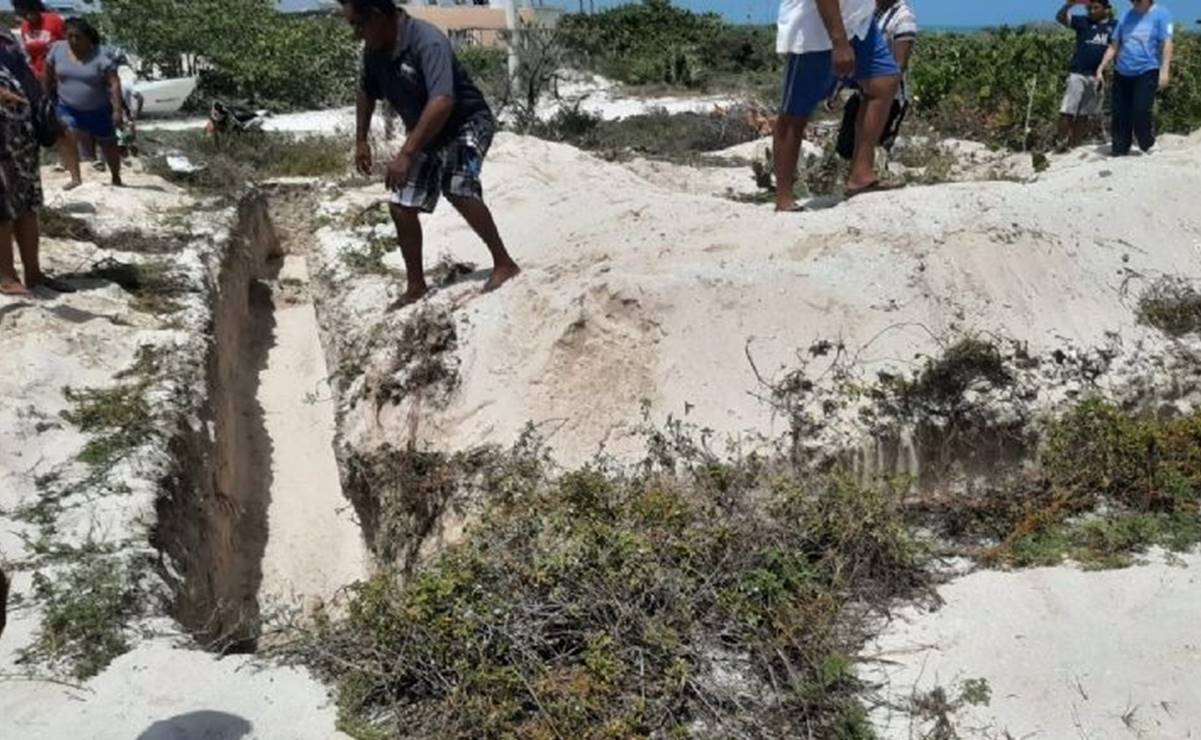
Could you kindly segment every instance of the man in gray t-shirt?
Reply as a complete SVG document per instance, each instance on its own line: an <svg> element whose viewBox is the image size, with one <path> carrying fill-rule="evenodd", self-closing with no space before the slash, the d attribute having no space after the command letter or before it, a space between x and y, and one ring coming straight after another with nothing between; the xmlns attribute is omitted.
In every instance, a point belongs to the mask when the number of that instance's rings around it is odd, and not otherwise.
<svg viewBox="0 0 1201 740"><path fill-rule="evenodd" d="M369 134L377 100L387 100L403 120L407 133L404 145L387 167L385 185L392 191L391 210L406 267L407 289L393 307L404 306L421 299L428 291L422 260L423 235L419 215L432 212L443 193L490 250L495 266L483 290L492 291L521 272L504 246L490 210L484 203L480 171L497 125L485 99L455 55L448 38L433 25L412 17L389 0L341 0L344 17L364 42L363 64L356 110L356 167L366 175L372 171L372 155Z"/></svg>

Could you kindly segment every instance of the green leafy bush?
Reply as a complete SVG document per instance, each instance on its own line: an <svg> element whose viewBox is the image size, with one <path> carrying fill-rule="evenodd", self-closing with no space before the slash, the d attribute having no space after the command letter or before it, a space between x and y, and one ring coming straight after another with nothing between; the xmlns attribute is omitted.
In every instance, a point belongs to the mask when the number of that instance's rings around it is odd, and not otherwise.
<svg viewBox="0 0 1201 740"><path fill-rule="evenodd" d="M101 27L113 42L138 56L146 66L157 68L167 75L183 74L186 60L194 60L194 67L201 72L201 95L228 96L283 107L320 107L352 101L356 87L358 48L347 25L337 16L300 16L279 14L271 0L107 0L100 15Z"/></svg>
<svg viewBox="0 0 1201 740"><path fill-rule="evenodd" d="M155 132L154 148L148 161L148 169L165 179L202 190L227 194L236 193L248 183L276 177L332 177L349 173L351 143L349 137L327 136L299 136L278 132L250 132L217 138L201 131L184 132ZM189 173L178 173L168 166L166 156L175 153L186 155L200 169Z"/></svg>
<svg viewBox="0 0 1201 740"><path fill-rule="evenodd" d="M41 572L34 573L33 596L45 612L33 643L20 653L21 662L48 664L81 680L96 676L116 658L129 650L128 628L131 622L143 613L141 605L147 596L139 590L133 568L129 564L109 556L89 555L62 572L57 572L53 580Z"/></svg>
<svg viewBox="0 0 1201 740"><path fill-rule="evenodd" d="M563 141L581 148L599 152L611 159L619 159L630 154L679 162L694 162L702 155L758 139L760 134L749 122L746 110L738 108L710 113L683 112L673 114L661 109L613 120L605 120L578 108L565 107L548 120L535 123L529 130L534 135L554 141Z"/></svg>
<svg viewBox="0 0 1201 740"><path fill-rule="evenodd" d="M895 490L858 486L839 478L820 480L754 460L727 464L701 456L633 476L592 466L559 476L548 476L535 453L516 451L488 474L488 501L463 541L407 577L387 569L355 588L347 620L321 629L307 649L315 666L338 683L344 729L359 737L439 737L612 738L689 736L703 726L715 737L869 737L850 659L860 640L860 607L908 591L920 580L919 553L900 519Z"/></svg>
<svg viewBox="0 0 1201 740"><path fill-rule="evenodd" d="M910 74L918 113L942 133L1014 148L1048 149L1054 135L1069 61L1073 52L1073 37L1066 32L1021 28L1005 28L972 35L938 34L923 36L916 47ZM1196 35L1182 34L1178 40L1172 87L1162 95L1157 114L1160 130L1185 134L1201 125L1201 45Z"/></svg>
<svg viewBox="0 0 1201 740"><path fill-rule="evenodd" d="M911 81L917 97L916 113L944 134L1017 149L1049 149L1053 137L1074 37L1065 30L1025 27L997 29L977 34L925 34L919 39L911 67ZM696 14L663 0L645 0L590 15L568 15L563 19L564 40L576 64L628 84L692 88L716 86L745 93L772 106L780 84L781 58L775 54L774 26L738 26L726 23L716 14ZM1178 34L1172 86L1160 96L1157 116L1161 131L1184 133L1201 126L1201 39L1195 34Z"/></svg>
<svg viewBox="0 0 1201 740"><path fill-rule="evenodd" d="M674 6L667 0L644 0L640 3L618 6L593 15L567 15L562 22L564 42L578 63L619 81L631 84L665 84L691 88L703 86L714 74L747 72L776 69L781 65L775 52L774 29L750 26L734 26L726 23L715 13L698 14Z"/></svg>

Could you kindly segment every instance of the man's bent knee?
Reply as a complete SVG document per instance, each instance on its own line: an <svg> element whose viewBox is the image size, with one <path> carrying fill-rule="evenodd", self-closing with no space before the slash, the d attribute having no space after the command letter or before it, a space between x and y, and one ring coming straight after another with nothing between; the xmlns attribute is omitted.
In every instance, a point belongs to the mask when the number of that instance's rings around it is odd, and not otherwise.
<svg viewBox="0 0 1201 740"><path fill-rule="evenodd" d="M800 116L784 113L780 113L777 118L776 125L776 134L802 134L807 126L809 120L807 116Z"/></svg>
<svg viewBox="0 0 1201 740"><path fill-rule="evenodd" d="M480 205L485 205L484 201L482 196L476 195L453 194L448 192L443 194L449 203L456 208L461 208L465 206Z"/></svg>
<svg viewBox="0 0 1201 740"><path fill-rule="evenodd" d="M881 99L890 100L895 97L899 86L900 78L896 76L879 77L871 78L860 81L859 85L865 96L872 99Z"/></svg>

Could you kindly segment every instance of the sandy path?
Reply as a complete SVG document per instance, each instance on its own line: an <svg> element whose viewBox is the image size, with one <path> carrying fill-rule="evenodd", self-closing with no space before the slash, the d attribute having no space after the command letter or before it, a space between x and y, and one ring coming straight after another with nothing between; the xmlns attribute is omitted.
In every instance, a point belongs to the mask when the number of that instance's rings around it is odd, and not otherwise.
<svg viewBox="0 0 1201 740"><path fill-rule="evenodd" d="M266 612L274 605L299 605L313 596L327 602L342 587L363 577L366 571L365 549L349 503L343 498L333 445L335 431L334 408L326 382L327 374L314 307L309 301L288 306L277 299L275 342L268 355L267 367L260 376L259 400L264 410L267 430L273 444L271 504L268 513L268 540L262 567L263 577L260 598ZM307 281L302 257L289 257L283 275Z"/></svg>
<svg viewBox="0 0 1201 740"><path fill-rule="evenodd" d="M904 707L912 694L943 687L955 697L966 679L984 678L992 690L988 706L964 706L953 719L962 738L1122 739L1137 738L1172 740L1201 736L1201 691L1196 680L1201 673L1201 552L1167 560L1157 554L1143 567L1088 573L1071 567L1043 568L1013 572L981 571L956 580L939 591L946 604L933 613L910 607L897 614L897 619L865 650L867 679L887 682L886 696L894 703ZM874 715L881 737L893 740L926 737L905 713L880 708Z"/></svg>
<svg viewBox="0 0 1201 740"><path fill-rule="evenodd" d="M109 669L80 689L44 682L6 681L0 688L0 738L17 740L349 740L347 735L333 730L335 709L324 688L300 669L267 665L243 654L222 658L202 652L178 649L170 638L141 643L135 650L118 658Z"/></svg>

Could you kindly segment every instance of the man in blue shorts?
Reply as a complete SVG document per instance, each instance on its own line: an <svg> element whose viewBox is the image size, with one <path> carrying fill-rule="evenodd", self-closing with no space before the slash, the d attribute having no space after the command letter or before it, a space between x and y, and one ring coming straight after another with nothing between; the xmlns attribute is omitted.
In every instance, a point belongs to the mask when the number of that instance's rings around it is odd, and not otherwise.
<svg viewBox="0 0 1201 740"><path fill-rule="evenodd" d="M900 71L886 40L873 21L876 5L875 0L780 0L777 51L788 56L781 109L776 125L774 151L777 186L776 208L779 212L797 210L794 191L798 161L807 124L816 108L831 95L840 80L855 82L865 98L856 123L856 143L846 188L847 197L892 187L881 182L874 172L875 147L887 123L891 107L899 85Z"/></svg>

